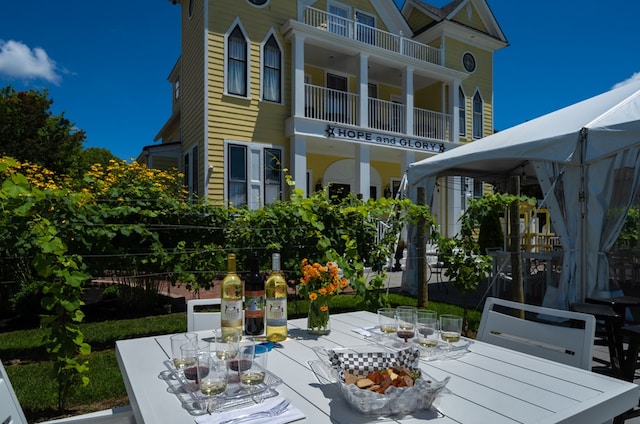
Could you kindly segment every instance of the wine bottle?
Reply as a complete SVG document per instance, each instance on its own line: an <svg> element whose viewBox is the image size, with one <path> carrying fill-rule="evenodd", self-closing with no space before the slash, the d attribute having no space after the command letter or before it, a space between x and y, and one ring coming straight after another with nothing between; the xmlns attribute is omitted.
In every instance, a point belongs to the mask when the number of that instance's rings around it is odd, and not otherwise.
<svg viewBox="0 0 640 424"><path fill-rule="evenodd" d="M275 252L272 256L272 270L267 280L265 289L266 301L266 309L265 313L266 321L266 338L270 341L284 341L287 337L287 284L283 276L280 271L280 254Z"/></svg>
<svg viewBox="0 0 640 424"><path fill-rule="evenodd" d="M251 259L251 264L250 273L245 282L245 312L244 317L245 321L244 330L245 334L254 336L261 335L264 331L264 314L265 292L265 284L264 279L259 270L259 260L258 251L253 251Z"/></svg>
<svg viewBox="0 0 640 424"><path fill-rule="evenodd" d="M222 281L221 290L221 324L222 336L224 340L239 340L242 336L242 282L236 271L236 254L230 253L227 257L227 273Z"/></svg>

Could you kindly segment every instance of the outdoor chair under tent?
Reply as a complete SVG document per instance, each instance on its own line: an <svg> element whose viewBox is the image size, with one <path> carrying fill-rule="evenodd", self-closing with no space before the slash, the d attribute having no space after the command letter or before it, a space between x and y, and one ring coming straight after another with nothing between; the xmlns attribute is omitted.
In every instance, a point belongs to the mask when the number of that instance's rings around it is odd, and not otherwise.
<svg viewBox="0 0 640 424"><path fill-rule="evenodd" d="M80 415L61 419L48 421L42 424L136 424L132 409L129 405L124 407L114 408ZM27 424L26 418L16 396L3 364L0 360L0 423L5 424Z"/></svg>
<svg viewBox="0 0 640 424"><path fill-rule="evenodd" d="M571 311L554 309L489 297L485 303L477 336L478 340L543 358L589 370L591 370L596 326L596 320L593 315Z"/></svg>

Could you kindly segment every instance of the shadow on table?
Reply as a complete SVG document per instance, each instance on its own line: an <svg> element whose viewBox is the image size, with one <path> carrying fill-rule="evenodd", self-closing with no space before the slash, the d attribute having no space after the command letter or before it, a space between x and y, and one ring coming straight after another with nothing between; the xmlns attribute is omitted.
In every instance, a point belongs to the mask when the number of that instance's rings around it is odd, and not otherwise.
<svg viewBox="0 0 640 424"><path fill-rule="evenodd" d="M288 332L288 338L299 340L317 340L321 337L325 337L326 336L316 335L311 334L305 329L289 329Z"/></svg>
<svg viewBox="0 0 640 424"><path fill-rule="evenodd" d="M363 415L352 409L341 393L339 386L335 383L326 384L318 383L312 383L310 386L321 390L326 398L330 400L329 404L331 416L348 415L343 418L349 418L345 421L352 423L370 423L373 417ZM433 419L444 416L440 412L434 409L417 411L407 416L422 420ZM381 419L397 419L403 417L397 416L390 416L388 417L377 417L377 421Z"/></svg>

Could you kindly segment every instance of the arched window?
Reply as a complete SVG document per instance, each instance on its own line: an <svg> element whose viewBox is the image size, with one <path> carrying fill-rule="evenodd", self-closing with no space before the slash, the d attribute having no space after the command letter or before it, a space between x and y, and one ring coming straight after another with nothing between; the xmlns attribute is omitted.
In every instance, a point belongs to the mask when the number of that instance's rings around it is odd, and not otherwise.
<svg viewBox="0 0 640 424"><path fill-rule="evenodd" d="M462 138L466 136L466 124L467 126L466 117L466 99L463 91L461 87L459 87L459 134Z"/></svg>
<svg viewBox="0 0 640 424"><path fill-rule="evenodd" d="M263 52L263 100L280 103L282 99L282 55L280 47L272 34L264 45Z"/></svg>
<svg viewBox="0 0 640 424"><path fill-rule="evenodd" d="M473 98L473 138L483 138L483 102L479 92L476 92Z"/></svg>
<svg viewBox="0 0 640 424"><path fill-rule="evenodd" d="M247 78L248 74L247 69L248 60L247 55L247 42L239 26L237 24L228 37L227 42L227 93L246 97L248 84Z"/></svg>

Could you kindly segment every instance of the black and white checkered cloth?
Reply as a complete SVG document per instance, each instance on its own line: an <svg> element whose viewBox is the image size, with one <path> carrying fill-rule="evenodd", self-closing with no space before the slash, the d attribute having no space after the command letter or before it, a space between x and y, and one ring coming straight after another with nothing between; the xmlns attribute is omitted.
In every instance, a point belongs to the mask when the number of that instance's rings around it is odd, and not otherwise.
<svg viewBox="0 0 640 424"><path fill-rule="evenodd" d="M329 361L336 370L343 371L348 371L359 376L365 376L375 371L383 369L391 368L395 366L404 367L411 370L417 369L420 353L417 349L410 348L394 352L386 352L382 351L374 352L357 352L351 351L337 352L333 350L328 350ZM343 379L342 373L339 373Z"/></svg>

